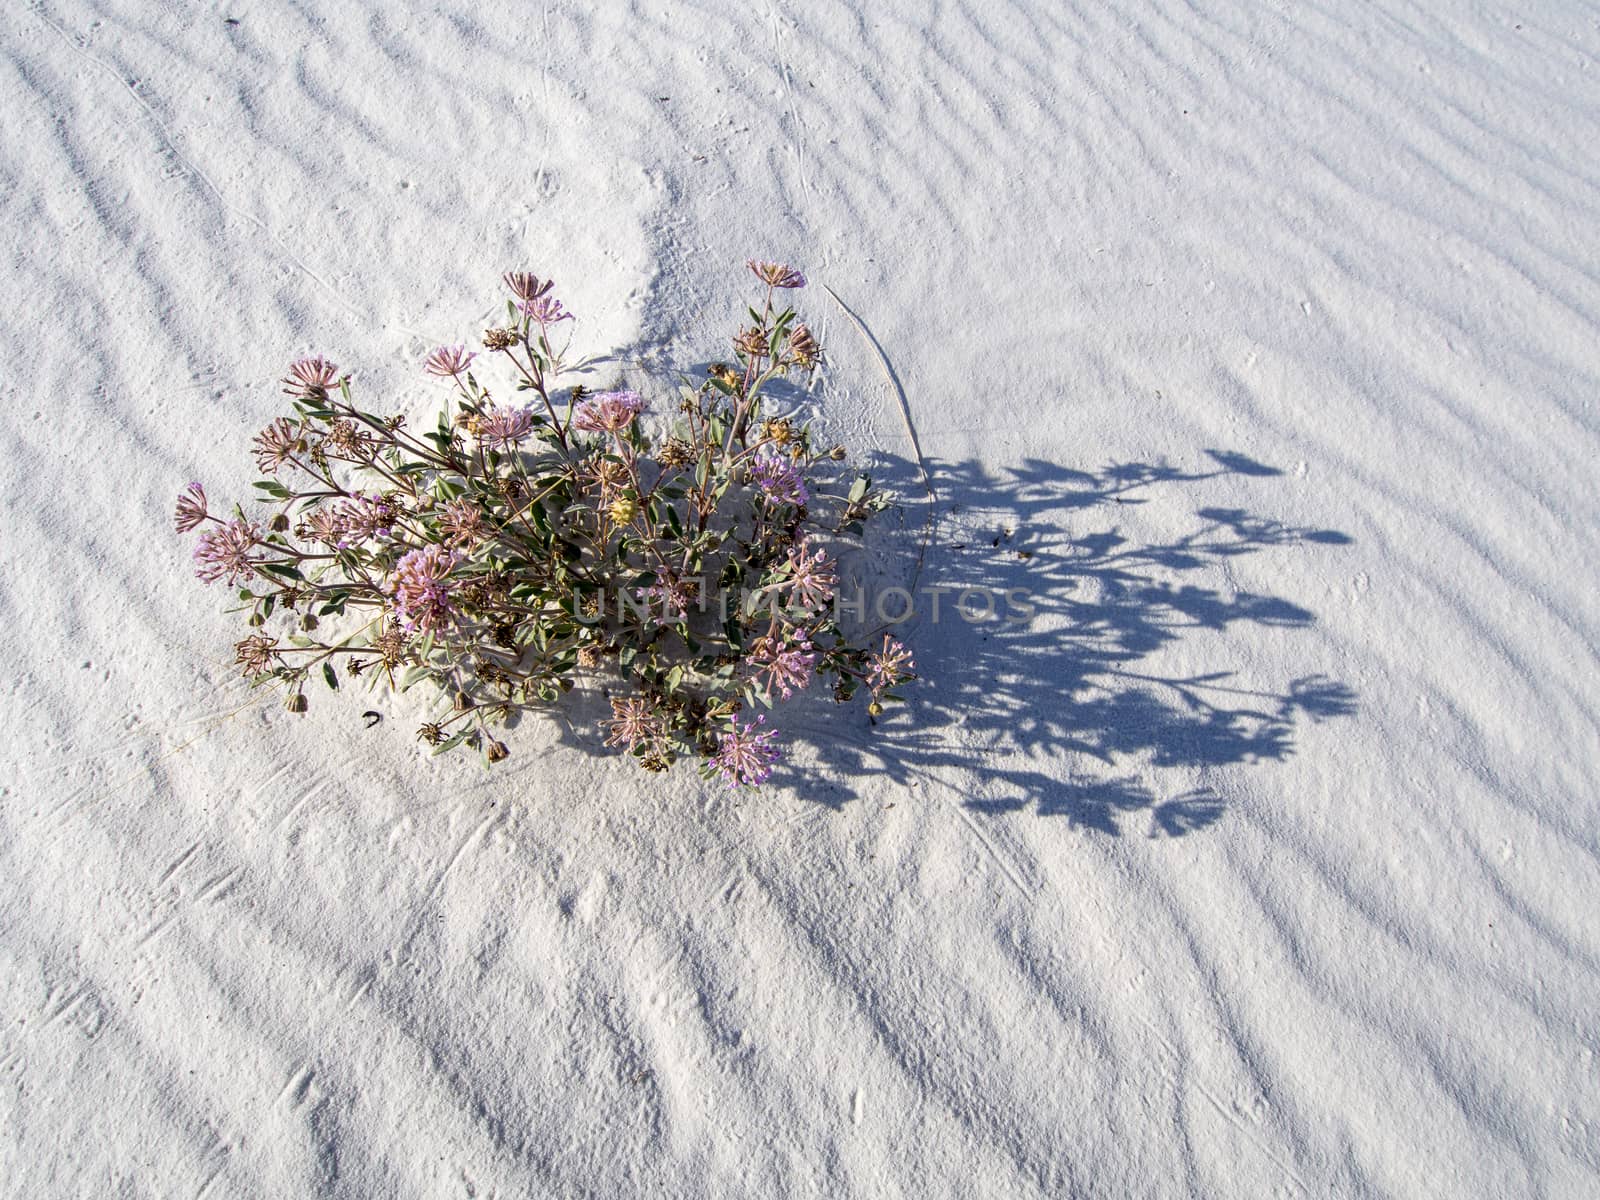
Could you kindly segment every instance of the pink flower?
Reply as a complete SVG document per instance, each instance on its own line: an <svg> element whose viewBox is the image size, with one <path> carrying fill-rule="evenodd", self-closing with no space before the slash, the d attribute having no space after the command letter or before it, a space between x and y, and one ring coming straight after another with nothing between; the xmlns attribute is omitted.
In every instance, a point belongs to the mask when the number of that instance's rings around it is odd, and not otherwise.
<svg viewBox="0 0 1600 1200"><path fill-rule="evenodd" d="M338 546L345 533L344 522L335 510L320 507L311 511L300 523L296 530L297 536L307 540L319 542L329 546Z"/></svg>
<svg viewBox="0 0 1600 1200"><path fill-rule="evenodd" d="M801 474L790 460L763 448L751 462L750 472L754 481L769 501L803 507L808 503L809 496Z"/></svg>
<svg viewBox="0 0 1600 1200"><path fill-rule="evenodd" d="M338 534L337 546L342 549L367 540L386 539L392 536L392 526L398 514L393 502L385 497L357 493L352 499L340 505L333 517Z"/></svg>
<svg viewBox="0 0 1600 1200"><path fill-rule="evenodd" d="M284 391L294 397L308 400L326 398L327 389L337 380L338 366L320 355L299 359L290 366L288 375L282 381L285 385Z"/></svg>
<svg viewBox="0 0 1600 1200"><path fill-rule="evenodd" d="M902 643L886 634L882 648L868 657L868 682L875 696L905 679L911 678L914 665L911 653Z"/></svg>
<svg viewBox="0 0 1600 1200"><path fill-rule="evenodd" d="M614 391L594 395L579 402L574 411L573 426L579 430L589 432L621 432L645 409L647 403L638 393L630 391Z"/></svg>
<svg viewBox="0 0 1600 1200"><path fill-rule="evenodd" d="M235 518L217 528L203 532L193 553L197 575L205 584L223 580L230 586L253 575L255 560L250 557L251 550L261 542L261 532L259 527L240 518Z"/></svg>
<svg viewBox="0 0 1600 1200"><path fill-rule="evenodd" d="M502 278L518 300L525 304L530 303L547 295L553 287L553 281L543 280L530 272L508 272Z"/></svg>
<svg viewBox="0 0 1600 1200"><path fill-rule="evenodd" d="M474 427L479 443L487 448L500 449L510 449L529 435L535 427L533 411L525 409L494 409L487 415L479 418Z"/></svg>
<svg viewBox="0 0 1600 1200"><path fill-rule="evenodd" d="M612 698L613 717L608 724L610 732L604 743L609 746L624 746L630 751L654 741L664 733L662 721L648 701L638 698L623 699Z"/></svg>
<svg viewBox="0 0 1600 1200"><path fill-rule="evenodd" d="M440 529L446 536L447 542L452 545L470 545L484 536L482 510L468 499L458 499L447 503L440 519Z"/></svg>
<svg viewBox="0 0 1600 1200"><path fill-rule="evenodd" d="M719 749L711 761L731 788L764 783L771 775L774 763L781 757L781 749L771 743L778 737L775 730L756 731L766 721L763 715L754 722L740 726L738 722L732 722L728 731L719 736Z"/></svg>
<svg viewBox="0 0 1600 1200"><path fill-rule="evenodd" d="M672 621L683 620L687 615L690 606L697 601L699 590L698 580L669 580L638 589L635 594L638 600L645 603L654 602L660 604L665 618Z"/></svg>
<svg viewBox="0 0 1600 1200"><path fill-rule="evenodd" d="M451 595L455 582L449 576L463 555L438 545L410 551L399 560L385 587L393 597L396 615L406 630L426 634L452 623L456 614Z"/></svg>
<svg viewBox="0 0 1600 1200"><path fill-rule="evenodd" d="M544 328L563 320L574 320L573 315L565 310L560 301L552 296L541 296L535 299L522 301L518 306L525 315Z"/></svg>
<svg viewBox="0 0 1600 1200"><path fill-rule="evenodd" d="M424 363L423 371L438 377L457 377L466 372L475 356L475 352L467 350L464 344L437 347L428 355Z"/></svg>
<svg viewBox="0 0 1600 1200"><path fill-rule="evenodd" d="M831 598L837 581L832 564L821 547L810 553L810 542L802 542L790 549L788 557L789 575L785 582L793 603L809 611L819 608Z"/></svg>
<svg viewBox="0 0 1600 1200"><path fill-rule="evenodd" d="M817 657L807 635L802 631L795 631L791 640L778 635L761 638L755 645L750 660L756 671L755 679L762 687L764 694L770 697L773 688L777 688L784 699L789 699L796 690L802 690L808 686Z"/></svg>
<svg viewBox="0 0 1600 1200"><path fill-rule="evenodd" d="M178 497L174 519L177 532L185 533L199 526L208 516L206 495L200 483L192 481Z"/></svg>
<svg viewBox="0 0 1600 1200"><path fill-rule="evenodd" d="M747 266L760 279L771 287L790 289L800 288L806 286L806 279L801 272L785 264L751 259L747 261Z"/></svg>

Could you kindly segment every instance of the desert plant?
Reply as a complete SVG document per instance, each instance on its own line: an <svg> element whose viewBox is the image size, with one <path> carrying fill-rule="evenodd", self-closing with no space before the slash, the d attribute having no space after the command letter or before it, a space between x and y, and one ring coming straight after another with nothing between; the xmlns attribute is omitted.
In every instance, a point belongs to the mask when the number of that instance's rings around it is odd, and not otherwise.
<svg viewBox="0 0 1600 1200"><path fill-rule="evenodd" d="M351 377L321 355L296 361L283 382L292 408L255 437L257 516L237 507L217 516L198 482L179 495L177 530L201 530L193 558L201 580L235 587L252 632L235 645L236 661L253 685L280 685L291 710L304 711L309 680L437 689L437 710L418 733L437 752L469 744L492 763L509 753L495 732L518 712L550 706L588 678L606 687L611 706L604 739L655 771L689 756L733 786L764 783L780 753L777 731L749 713L827 676L839 702L863 693L874 719L912 673L910 654L888 634L872 646L853 644L840 625L836 542L856 536L886 502L869 477L843 468L844 448L814 446L811 426L768 411L773 381L817 369L823 351L785 299L806 280L786 264L750 262L765 294L733 337L730 361L712 365L703 381L682 380L661 395L555 386L565 367L555 331L571 319L546 279L510 272L506 324L484 331L481 353L456 344L432 350L422 369L453 388L434 428L416 431L400 416L380 416L356 404ZM521 403L498 402L479 375L492 363Z"/></svg>

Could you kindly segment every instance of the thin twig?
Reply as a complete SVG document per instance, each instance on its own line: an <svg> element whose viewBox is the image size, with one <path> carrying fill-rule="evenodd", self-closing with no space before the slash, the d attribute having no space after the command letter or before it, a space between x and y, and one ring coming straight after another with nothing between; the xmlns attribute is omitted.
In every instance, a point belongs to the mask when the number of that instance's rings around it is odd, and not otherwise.
<svg viewBox="0 0 1600 1200"><path fill-rule="evenodd" d="M885 377L897 399L911 445L929 497L928 511L909 591L915 593L932 535L939 501L935 487L919 444L906 394L880 344L861 319L827 284L821 284L822 288L854 325L876 357Z"/></svg>

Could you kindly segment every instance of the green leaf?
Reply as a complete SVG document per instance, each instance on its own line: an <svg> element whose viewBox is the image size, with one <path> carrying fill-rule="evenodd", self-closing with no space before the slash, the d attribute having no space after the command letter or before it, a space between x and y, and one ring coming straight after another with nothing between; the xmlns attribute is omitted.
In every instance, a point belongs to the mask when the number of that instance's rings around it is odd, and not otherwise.
<svg viewBox="0 0 1600 1200"><path fill-rule="evenodd" d="M339 687L337 675L331 663L326 661L322 664L323 676L330 690L338 691Z"/></svg>

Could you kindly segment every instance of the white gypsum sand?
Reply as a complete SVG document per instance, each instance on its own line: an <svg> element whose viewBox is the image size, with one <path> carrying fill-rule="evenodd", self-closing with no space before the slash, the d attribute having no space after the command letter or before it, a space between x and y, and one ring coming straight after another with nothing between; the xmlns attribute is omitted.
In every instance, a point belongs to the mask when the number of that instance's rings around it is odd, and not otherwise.
<svg viewBox="0 0 1600 1200"><path fill-rule="evenodd" d="M1600 368L1600 13L1591 5L1230 2L472 5L44 0L0 23L0 171L8 303L0 349L5 439L1 649L8 664L0 810L0 1193L21 1196L1589 1196L1600 1190L1600 788L1596 462ZM428 414L441 394L417 369L431 345L477 337L508 268L554 276L597 387L725 357L747 256L790 260L814 280L797 299L831 356L808 402L903 498L875 566L903 579L931 514L897 396L903 390L937 497L920 584L1020 589L1038 609L1027 625L920 616L905 630L926 680L879 730L822 702L792 710L790 765L761 793L638 772L583 726L524 721L495 772L416 744L416 704L320 694L299 718L247 693L229 660L239 620L192 577L170 506L191 478L225 498L248 491L250 437L282 408L277 379L300 353L330 354L380 409Z"/></svg>

